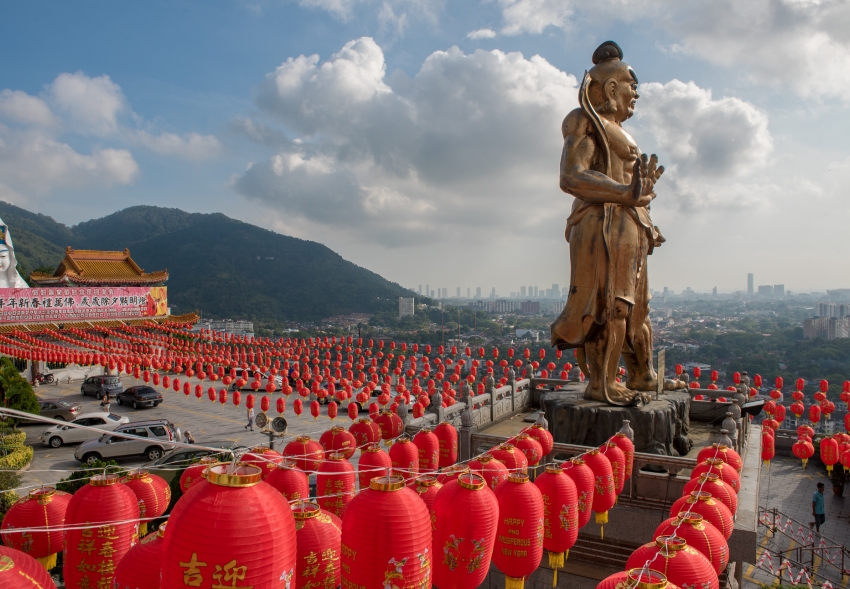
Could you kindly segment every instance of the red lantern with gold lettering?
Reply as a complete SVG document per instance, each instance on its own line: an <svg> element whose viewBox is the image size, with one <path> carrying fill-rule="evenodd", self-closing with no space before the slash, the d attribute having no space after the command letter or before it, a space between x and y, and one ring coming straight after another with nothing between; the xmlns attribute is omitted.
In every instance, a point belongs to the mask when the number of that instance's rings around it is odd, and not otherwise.
<svg viewBox="0 0 850 589"><path fill-rule="evenodd" d="M341 518L345 511L346 507L353 497L355 492L355 474L353 466L339 453L330 453L319 467L316 480L317 502L321 508Z"/></svg>
<svg viewBox="0 0 850 589"><path fill-rule="evenodd" d="M525 454L518 450L510 443L505 443L501 445L490 449L488 453L505 465L509 472L514 473L527 473L528 462Z"/></svg>
<svg viewBox="0 0 850 589"><path fill-rule="evenodd" d="M743 468L743 461L738 453L734 449L730 448L724 444L715 443L701 449L697 456L697 462L700 463L709 458L717 458L728 464L738 472L740 473Z"/></svg>
<svg viewBox="0 0 850 589"><path fill-rule="evenodd" d="M761 457L765 464L765 465L769 466L771 461L775 455L775 444L774 437L767 433L763 433L762 438L762 448Z"/></svg>
<svg viewBox="0 0 850 589"><path fill-rule="evenodd" d="M352 433L341 426L335 426L321 434L319 441L325 452L337 452L343 455L346 460L350 459L354 455L357 445L356 439Z"/></svg>
<svg viewBox="0 0 850 589"><path fill-rule="evenodd" d="M333 514L321 509L319 504L300 502L291 506L295 521L297 544L297 552L295 572L295 589L310 589L318 587L338 587L340 583L340 570L339 561L341 545L341 520Z"/></svg>
<svg viewBox="0 0 850 589"><path fill-rule="evenodd" d="M48 570L56 566L56 556L65 546L62 528L68 504L71 498L70 494L56 490L52 487L44 487L31 490L26 498L19 500L11 506L2 521L3 539L5 545L23 552L36 559ZM16 528L42 528L53 531L18 533L9 531Z"/></svg>
<svg viewBox="0 0 850 589"><path fill-rule="evenodd" d="M144 470L130 471L121 481L133 491L137 498L140 511L140 521L139 534L141 538L147 535L147 520L158 518L164 514L171 500L171 491L169 485L163 478Z"/></svg>
<svg viewBox="0 0 850 589"><path fill-rule="evenodd" d="M792 452L794 456L801 459L804 470L807 465L808 459L814 455L814 448L811 442L801 439L794 443L792 447Z"/></svg>
<svg viewBox="0 0 850 589"><path fill-rule="evenodd" d="M552 451L554 444L553 436L546 428L539 424L534 424L523 432L527 434L538 441L542 448L544 456L548 456Z"/></svg>
<svg viewBox="0 0 850 589"><path fill-rule="evenodd" d="M191 486L205 480L204 473L209 466L218 462L215 457L207 456L202 458L197 462L186 468L181 475L180 482L180 486L183 493L187 492Z"/></svg>
<svg viewBox="0 0 850 589"><path fill-rule="evenodd" d="M362 449L369 444L380 442L381 436L381 431L379 426L370 418L360 418L349 427L349 431L355 438L357 447Z"/></svg>
<svg viewBox="0 0 850 589"><path fill-rule="evenodd" d="M523 589L525 578L537 569L542 559L544 526L544 514L543 499L539 489L529 481L528 475L521 473L512 473L505 482L498 486L495 493L499 508L496 541L493 553L493 562L500 571L506 575L506 589ZM520 545L523 549L517 550Z"/></svg>
<svg viewBox="0 0 850 589"><path fill-rule="evenodd" d="M690 478L695 478L704 473L715 473L719 475L723 481L728 483L734 489L736 493L740 492L741 485L740 476L737 471L729 465L718 458L710 458L702 461L693 469Z"/></svg>
<svg viewBox="0 0 850 589"><path fill-rule="evenodd" d="M431 429L424 428L414 436L413 441L418 450L418 464L420 473L434 472L439 469L439 440Z"/></svg>
<svg viewBox="0 0 850 589"><path fill-rule="evenodd" d="M374 420L376 424L380 427L381 433L381 437L387 446L391 445L394 439L401 435L404 427L402 420L397 414L388 410L384 410Z"/></svg>
<svg viewBox="0 0 850 589"><path fill-rule="evenodd" d="M690 495L691 492L701 490L711 493L713 498L722 502L730 511L734 515L737 513L738 501L737 495L730 485L721 480L718 474L714 473L705 473L689 481L685 484L682 494L684 496Z"/></svg>
<svg viewBox="0 0 850 589"><path fill-rule="evenodd" d="M595 490L595 481L593 471L588 467L583 458L577 457L561 464L565 474L572 479L576 486L578 501L578 523L579 529L583 527L590 521Z"/></svg>
<svg viewBox="0 0 850 589"><path fill-rule="evenodd" d="M489 487L493 490L503 481L507 479L509 472L506 466L500 461L490 454L486 454L468 462L468 466L471 472L476 472L484 477Z"/></svg>
<svg viewBox="0 0 850 589"><path fill-rule="evenodd" d="M624 454L625 462L625 475L624 480L629 480L632 475L635 451L633 442L627 435L617 432L610 440L618 446Z"/></svg>
<svg viewBox="0 0 850 589"><path fill-rule="evenodd" d="M596 448L584 455L585 464L592 470L594 477L594 492L592 508L595 513L595 522L601 526L608 523L608 512L616 502L615 485L613 471L610 460ZM600 531L604 536L604 531Z"/></svg>
<svg viewBox="0 0 850 589"><path fill-rule="evenodd" d="M308 477L304 472L297 468L294 459L285 458L276 464L274 470L266 477L265 482L273 487L281 493L286 501L290 501L299 499L306 500L310 497L309 481Z"/></svg>
<svg viewBox="0 0 850 589"><path fill-rule="evenodd" d="M670 512L670 517L674 517L683 512L699 513L708 522L715 526L723 535L727 541L731 535L734 525L732 513L723 503L713 498L711 494L705 491L693 491L688 496L684 496L674 502Z"/></svg>
<svg viewBox="0 0 850 589"><path fill-rule="evenodd" d="M521 433L508 442L512 444L525 455L529 466L534 466L538 464L541 459L545 456L542 446L537 440L526 433Z"/></svg>
<svg viewBox="0 0 850 589"><path fill-rule="evenodd" d="M656 530L653 537L676 535L684 539L688 545L697 550L710 561L715 571L719 576L726 568L729 561L729 553L727 541L720 532L710 523L704 520L702 515L695 513L681 513L674 517L665 520Z"/></svg>
<svg viewBox="0 0 850 589"><path fill-rule="evenodd" d="M437 425L434 429L434 433L439 441L439 448L440 452L439 459L439 467L444 468L452 465L457 462L458 450L458 434L456 429L450 422L444 421Z"/></svg>
<svg viewBox="0 0 850 589"><path fill-rule="evenodd" d="M295 461L297 467L306 473L318 471L324 457L324 451L320 443L312 439L308 436L299 436L285 446L283 453L284 457L292 457Z"/></svg>
<svg viewBox="0 0 850 589"><path fill-rule="evenodd" d="M544 472L537 477L534 484L539 488L543 498L544 512L544 528L543 547L548 551L549 559L549 565L554 571L553 586L557 586L557 580L558 570L563 568L570 548L575 544L578 534L578 497L575 483L564 472L559 466L549 465Z"/></svg>
<svg viewBox="0 0 850 589"><path fill-rule="evenodd" d="M831 475L833 467L839 460L839 449L837 441L832 438L823 438L820 442L820 455L821 461L825 464L828 475Z"/></svg>
<svg viewBox="0 0 850 589"><path fill-rule="evenodd" d="M254 447L242 457L242 462L254 465L261 468L263 480L275 470L277 464L282 460L281 454L271 449L268 446L260 445Z"/></svg>
<svg viewBox="0 0 850 589"><path fill-rule="evenodd" d="M74 494L68 504L65 519L65 526L87 526L81 529L69 529L65 531L64 576L66 587L111 586L117 564L138 540L136 528L139 516L138 500L132 490L121 483L118 475L107 474L94 476ZM128 522L120 524L112 522ZM99 556L105 553L109 556Z"/></svg>
<svg viewBox="0 0 850 589"><path fill-rule="evenodd" d="M647 561L651 561L649 569L662 573L670 582L681 586L685 584L703 589L720 589L718 576L709 560L696 549L688 545L685 540L677 536L663 536L658 538L653 542L648 543L635 550L629 558L626 565L626 569L641 568Z"/></svg>
<svg viewBox="0 0 850 589"><path fill-rule="evenodd" d="M295 522L289 505L277 490L262 481L260 468L250 465L222 464L210 467L207 476L208 483L192 489L182 497L172 509L162 548L162 589L182 589L188 586L209 588L237 581L244 586L256 589L276 589L294 580L296 553ZM215 533L210 533L211 522L215 523Z"/></svg>
<svg viewBox="0 0 850 589"><path fill-rule="evenodd" d="M499 505L493 492L486 485L484 478L477 474L465 473L447 484L438 492L433 504L433 554L441 553L442 557L433 560L433 582L435 586L448 589L475 589L481 585L488 573L493 551L499 514Z"/></svg>
<svg viewBox="0 0 850 589"><path fill-rule="evenodd" d="M0 562L3 566L0 570L0 585L12 589L56 589L56 586L47 571L36 559L18 550L5 546L0 546Z"/></svg>
<svg viewBox="0 0 850 589"><path fill-rule="evenodd" d="M376 477L371 481L369 487L358 493L349 505L342 526L341 563L343 587L383 588L387 582L398 587L431 587L432 560L435 556L432 547L431 520L428 510L414 490L406 486L402 477Z"/></svg>
<svg viewBox="0 0 850 589"><path fill-rule="evenodd" d="M602 580L595 588L598 589L680 589L672 583L668 582L664 575L656 571L639 568L629 570L616 573Z"/></svg>
<svg viewBox="0 0 850 589"><path fill-rule="evenodd" d="M425 502L427 508L431 511L437 494L443 485L437 481L437 477L432 475L426 475L417 479L415 489L420 498Z"/></svg>
<svg viewBox="0 0 850 589"><path fill-rule="evenodd" d="M622 493L625 482L626 459L621 449L614 443L610 441L600 447L600 452L608 458L611 464L614 480L615 502L616 504L616 497Z"/></svg>
<svg viewBox="0 0 850 589"><path fill-rule="evenodd" d="M358 464L358 474L359 484L361 491L369 487L371 479L377 477L384 476L388 474L392 464L390 457L377 443L373 443L362 449L360 458Z"/></svg>
<svg viewBox="0 0 850 589"><path fill-rule="evenodd" d="M160 589L160 567L151 565L154 563L160 563L162 556L162 544L167 522L161 524L158 530L142 538L139 543L132 547L119 563L116 569L113 586L117 588L131 587L135 589Z"/></svg>
<svg viewBox="0 0 850 589"><path fill-rule="evenodd" d="M419 452L417 447L406 434L398 438L394 444L390 447L389 454L393 469L393 474L402 476L408 484L415 479L419 471Z"/></svg>

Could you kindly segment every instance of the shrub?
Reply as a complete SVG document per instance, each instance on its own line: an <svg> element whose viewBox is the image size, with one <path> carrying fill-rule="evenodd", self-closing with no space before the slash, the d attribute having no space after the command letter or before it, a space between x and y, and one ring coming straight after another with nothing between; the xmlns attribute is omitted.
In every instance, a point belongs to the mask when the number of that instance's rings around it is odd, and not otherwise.
<svg viewBox="0 0 850 589"><path fill-rule="evenodd" d="M0 470L20 470L31 462L33 458L33 448L30 446L19 446L4 456L0 456Z"/></svg>
<svg viewBox="0 0 850 589"><path fill-rule="evenodd" d="M56 486L57 490L73 494L87 483L91 477L105 472L122 476L126 474L127 470L118 466L117 462L112 460L108 461L97 461L91 466L85 466L71 473L69 477L61 480Z"/></svg>

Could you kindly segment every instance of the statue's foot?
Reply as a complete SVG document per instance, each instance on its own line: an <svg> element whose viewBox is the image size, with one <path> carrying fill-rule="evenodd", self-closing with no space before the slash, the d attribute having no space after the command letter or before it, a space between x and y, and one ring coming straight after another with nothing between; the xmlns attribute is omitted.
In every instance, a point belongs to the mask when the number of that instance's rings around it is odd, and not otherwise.
<svg viewBox="0 0 850 589"><path fill-rule="evenodd" d="M624 385L629 389L635 391L640 391L655 392L657 389L657 378L653 375L645 375L641 376L629 377Z"/></svg>
<svg viewBox="0 0 850 589"><path fill-rule="evenodd" d="M664 379L664 390L678 390L687 389L688 387L687 383L683 381L676 379Z"/></svg>

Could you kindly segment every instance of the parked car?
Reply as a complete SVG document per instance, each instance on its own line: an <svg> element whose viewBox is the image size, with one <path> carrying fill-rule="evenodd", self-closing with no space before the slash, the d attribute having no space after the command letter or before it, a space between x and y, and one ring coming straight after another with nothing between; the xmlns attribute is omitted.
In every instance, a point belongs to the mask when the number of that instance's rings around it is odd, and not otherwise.
<svg viewBox="0 0 850 589"><path fill-rule="evenodd" d="M105 434L96 439L89 440L81 445L75 452L73 457L82 462L91 464L98 460L128 457L139 455L144 455L150 460L156 460L162 457L165 452L174 448L174 441L178 429L167 419L133 422L126 423L116 428L113 434ZM127 434L141 439L136 439L113 435L118 433Z"/></svg>
<svg viewBox="0 0 850 589"><path fill-rule="evenodd" d="M56 449L64 444L79 443L98 436L98 432L88 429L73 426L85 426L94 427L104 431L114 431L118 426L130 422L127 417L105 412L93 412L81 415L66 425L57 425L45 430L39 438L44 444Z"/></svg>
<svg viewBox="0 0 850 589"><path fill-rule="evenodd" d="M255 371L248 369L235 369L236 377L230 388L232 390L237 390L236 380L245 379L246 383L241 390L252 391L251 383L255 380ZM281 390L283 383L283 378L280 374L274 375L273 383L276 390ZM261 381L260 391L264 391L269 381L269 373L261 374L260 383Z"/></svg>
<svg viewBox="0 0 850 589"><path fill-rule="evenodd" d="M73 403L60 399L46 399L38 398L40 409L40 416L62 421L73 421L77 416L81 415L82 405L77 403ZM22 419L21 424L30 424L39 423L38 419Z"/></svg>
<svg viewBox="0 0 850 589"><path fill-rule="evenodd" d="M98 375L87 378L81 385L81 394L84 396L89 395L96 396L97 399L101 399L107 392L111 395L118 395L123 389L119 376L105 375Z"/></svg>
<svg viewBox="0 0 850 589"><path fill-rule="evenodd" d="M117 403L120 405L127 404L131 405L135 410L140 407L149 406L156 407L163 401L163 397L161 393L149 386L140 385L129 388L117 394Z"/></svg>
<svg viewBox="0 0 850 589"><path fill-rule="evenodd" d="M188 466L194 461L200 458L213 455L214 451L207 449L191 449L182 447L171 450L158 459L146 464L141 467L151 473L156 474L169 482L176 476L180 474L180 469ZM234 450L241 447L230 441L222 441L220 442L202 442L206 448L220 448L224 451L221 455L223 460L229 459L230 453L225 451Z"/></svg>

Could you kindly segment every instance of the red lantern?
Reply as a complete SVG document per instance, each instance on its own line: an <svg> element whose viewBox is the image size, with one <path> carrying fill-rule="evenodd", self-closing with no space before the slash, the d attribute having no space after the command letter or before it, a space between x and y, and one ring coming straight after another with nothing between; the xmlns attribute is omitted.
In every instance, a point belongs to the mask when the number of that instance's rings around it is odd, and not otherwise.
<svg viewBox="0 0 850 589"><path fill-rule="evenodd" d="M762 437L762 448L761 457L765 464L769 466L771 459L773 459L775 455L775 445L774 436L764 433ZM832 469L829 465L827 469Z"/></svg>
<svg viewBox="0 0 850 589"><path fill-rule="evenodd" d="M839 451L838 442L832 438L823 438L820 443L820 455L821 461L825 464L828 475L831 475L833 467L839 460Z"/></svg>
<svg viewBox="0 0 850 589"><path fill-rule="evenodd" d="M66 549L63 570L65 582L67 587L98 586L111 586L116 566L137 540L136 523L139 517L139 509L136 496L127 486L120 484L118 475L96 475L73 495L68 504L65 520L65 526L86 526L80 529L66 529L65 534ZM101 564L96 570L89 570L84 562L96 560ZM97 555L105 552L111 556L101 558ZM128 523L116 524L123 521Z"/></svg>
<svg viewBox="0 0 850 589"><path fill-rule="evenodd" d="M361 491L369 488L370 482L373 478L387 475L392 465L392 462L388 454L376 443L367 446L361 450L361 455L358 464L358 474L359 484Z"/></svg>
<svg viewBox="0 0 850 589"><path fill-rule="evenodd" d="M381 437L384 441L386 445L390 445L394 439L401 435L404 426L400 417L395 413L390 411L384 410L374 420L376 424L380 427L381 433Z"/></svg>
<svg viewBox="0 0 850 589"><path fill-rule="evenodd" d="M792 452L794 455L802 460L803 468L805 469L809 458L811 458L814 454L814 448L811 442L807 441L799 440L792 445Z"/></svg>
<svg viewBox="0 0 850 589"><path fill-rule="evenodd" d="M140 537L146 536L148 528L146 520L152 520L158 518L164 514L171 501L171 491L168 483L161 477L143 470L136 470L128 473L121 482L131 489L137 498L140 512L140 524L139 533Z"/></svg>
<svg viewBox="0 0 850 589"><path fill-rule="evenodd" d="M680 586L686 583L691 586L707 589L720 589L718 576L709 560L680 537L676 536L661 536L654 541L644 545L633 552L626 564L627 569L643 567L647 561L651 561L650 569L663 574L670 582Z"/></svg>
<svg viewBox="0 0 850 589"><path fill-rule="evenodd" d="M281 397L276 400L276 409L279 414L283 414L285 412L286 408L286 401L285 399Z"/></svg>
<svg viewBox="0 0 850 589"><path fill-rule="evenodd" d="M525 455L529 466L536 466L544 456L543 449L539 442L526 433L521 433L510 441L513 445Z"/></svg>
<svg viewBox="0 0 850 589"><path fill-rule="evenodd" d="M436 477L432 475L428 475L418 478L415 489L420 498L425 502L427 509L431 512L436 497L443 485L437 481Z"/></svg>
<svg viewBox="0 0 850 589"><path fill-rule="evenodd" d="M510 473L527 473L528 462L526 457L522 452L518 450L510 443L505 443L488 451L492 456L504 464Z"/></svg>
<svg viewBox="0 0 850 589"><path fill-rule="evenodd" d="M372 443L378 443L381 438L381 431L379 426L370 418L360 418L349 427L349 432L354 436L357 448L362 448Z"/></svg>
<svg viewBox="0 0 850 589"><path fill-rule="evenodd" d="M653 537L676 535L685 540L687 545L695 549L708 559L717 574L721 574L727 567L729 560L728 544L722 534L711 524L703 519L702 515L695 513L680 513L676 517L665 520L656 530Z"/></svg>
<svg viewBox="0 0 850 589"><path fill-rule="evenodd" d="M320 443L312 439L308 436L299 436L284 447L283 456L288 457L292 457L295 461L296 466L306 473L313 472L317 472L324 458L324 452Z"/></svg>
<svg viewBox="0 0 850 589"><path fill-rule="evenodd" d="M322 462L318 470L316 486L318 496L317 501L321 508L341 518L347 506L355 495L355 473L353 467L342 454L334 452L328 455L326 460Z"/></svg>
<svg viewBox="0 0 850 589"><path fill-rule="evenodd" d="M804 435L810 437L808 438L813 438L814 434L814 430L809 426L805 425L801 425L796 430L799 438Z"/></svg>
<svg viewBox="0 0 850 589"><path fill-rule="evenodd" d="M581 457L571 459L568 463L563 463L563 469L565 474L572 479L576 487L578 499L579 528L583 527L589 522L592 510L593 501L595 490L595 480L593 471L587 465Z"/></svg>
<svg viewBox="0 0 850 589"><path fill-rule="evenodd" d="M690 480L684 485L682 496L688 496L691 492L701 490L711 493L713 498L722 502L734 516L737 512L738 502L738 496L729 484L721 480L718 474L712 473L705 473L696 478Z"/></svg>
<svg viewBox="0 0 850 589"><path fill-rule="evenodd" d="M734 489L736 493L739 493L741 487L740 476L736 470L718 458L709 458L699 463L691 472L691 478L693 479L704 473L712 472L718 474L722 480L726 482Z"/></svg>
<svg viewBox="0 0 850 589"><path fill-rule="evenodd" d="M414 436L413 441L418 450L418 462L419 472L423 473L434 472L439 469L439 441L433 431L425 427Z"/></svg>
<svg viewBox="0 0 850 589"><path fill-rule="evenodd" d="M56 554L64 549L64 534L62 530L68 504L71 498L70 494L56 490L52 487L44 487L32 490L26 498L19 500L11 506L2 521L3 541L6 546L19 550L38 560L47 571L56 566ZM47 530L55 529L55 531L16 533L7 531L17 528L43 528Z"/></svg>
<svg viewBox="0 0 850 589"><path fill-rule="evenodd" d="M544 511L542 495L537 487L530 483L527 474L512 473L504 483L497 487L495 493L499 508L496 541L493 553L493 562L500 571L506 575L506 589L523 589L525 577L535 571L541 562L543 547L544 520L543 515ZM523 546L524 550L516 550L516 546Z"/></svg>
<svg viewBox="0 0 850 589"><path fill-rule="evenodd" d="M820 422L821 412L821 408L817 405L812 404L809 408L809 420L814 424Z"/></svg>
<svg viewBox="0 0 850 589"><path fill-rule="evenodd" d="M308 589L316 587L336 587L340 585L340 575L339 556L341 548L341 520L334 515L321 509L318 504L300 502L291 507L295 519L297 546L297 554L295 570L295 589Z"/></svg>
<svg viewBox="0 0 850 589"><path fill-rule="evenodd" d="M314 420L316 420L320 414L320 405L319 401L312 401L310 411L311 409L311 414L314 418Z"/></svg>
<svg viewBox="0 0 850 589"><path fill-rule="evenodd" d="M133 589L160 589L160 568L151 564L160 562L162 558L162 544L167 522L163 522L155 533L146 536L139 543L132 547L119 563L115 572L114 587L133 587Z"/></svg>
<svg viewBox="0 0 850 589"><path fill-rule="evenodd" d="M337 452L343 455L346 460L350 459L355 453L357 444L354 436L342 426L335 426L323 433L320 437L319 441L325 452Z"/></svg>
<svg viewBox="0 0 850 589"><path fill-rule="evenodd" d="M56 589L56 586L45 568L35 559L27 554L12 548L0 545L0 560L4 567L0 573L7 572L3 577L2 583L11 589ZM12 578L6 578L11 574Z"/></svg>
<svg viewBox="0 0 850 589"><path fill-rule="evenodd" d="M259 445L252 448L250 452L246 453L242 458L242 462L255 466L261 469L261 475L264 481L276 468L276 466L282 459L282 455L266 446Z"/></svg>
<svg viewBox="0 0 850 589"><path fill-rule="evenodd" d="M419 469L418 448L405 434L398 438L389 451L391 462L393 469L392 474L400 476L404 478L406 483L409 483L418 476Z"/></svg>
<svg viewBox="0 0 850 589"><path fill-rule="evenodd" d="M551 452L553 448L554 442L552 434L540 424L535 424L523 431L540 443L543 452L543 456L548 456Z"/></svg>
<svg viewBox="0 0 850 589"><path fill-rule="evenodd" d="M626 435L618 432L609 440L617 445L624 454L625 462L625 480L630 479L632 475L634 458L634 445L630 438Z"/></svg>
<svg viewBox="0 0 850 589"><path fill-rule="evenodd" d="M282 494L285 500L289 502L300 499L305 500L309 499L310 495L309 482L308 476L302 471L296 467L294 459L282 459L266 477L265 482L273 487Z"/></svg>
<svg viewBox="0 0 850 589"><path fill-rule="evenodd" d="M641 589L680 589L668 581L664 575L656 571L650 570L643 570L642 567L616 573L604 579L597 585L596 589L624 589L628 588Z"/></svg>
<svg viewBox="0 0 850 589"><path fill-rule="evenodd" d="M674 517L683 512L697 513L703 516L704 520L715 526L723 535L727 541L731 535L734 525L732 513L723 503L713 498L711 494L705 491L693 491L688 495L676 500L670 510L670 517Z"/></svg>
<svg viewBox="0 0 850 589"><path fill-rule="evenodd" d="M194 485L205 480L205 472L210 465L217 463L217 458L207 456L202 458L197 462L185 469L181 475L180 482L181 489L184 494Z"/></svg>
<svg viewBox="0 0 850 589"><path fill-rule="evenodd" d="M357 404L352 402L353 403L349 403L347 410L349 418L353 421L357 419L359 415L359 410Z"/></svg>
<svg viewBox="0 0 850 589"><path fill-rule="evenodd" d="M467 473L447 484L439 491L433 504L433 552L442 551L444 557L433 559L433 584L439 587L463 589L475 589L481 585L488 573L494 546L499 515L499 506L494 494L480 475Z"/></svg>
<svg viewBox="0 0 850 589"><path fill-rule="evenodd" d="M543 498L544 512L544 525L543 546L549 553L549 565L554 571L553 586L557 586L557 578L558 570L563 568L570 548L576 543L578 532L578 497L575 484L570 477L566 476L561 468L557 466L549 465L542 474L537 477L535 484L539 489Z"/></svg>
<svg viewBox="0 0 850 589"><path fill-rule="evenodd" d="M790 408L792 412L798 420L802 416L805 410L804 404L800 401L796 401L791 404Z"/></svg>
<svg viewBox="0 0 850 589"><path fill-rule="evenodd" d="M600 447L600 451L608 458L611 464L614 481L614 485L615 497L620 495L623 490L625 482L625 457L622 451L615 443L610 441Z"/></svg>
<svg viewBox="0 0 850 589"><path fill-rule="evenodd" d="M458 448L458 438L457 429L449 422L445 421L434 427L434 434L437 438L439 442L439 465L441 469L452 465L457 462Z"/></svg>
<svg viewBox="0 0 850 589"><path fill-rule="evenodd" d="M295 523L289 505L275 489L261 481L261 470L255 466L222 464L211 467L208 473L208 483L197 487L182 497L172 510L162 548L162 589L182 589L198 581L200 587L213 587L224 582L232 582L256 589L272 589L294 580L296 553ZM210 522L215 522L215 533L210 533Z"/></svg>
<svg viewBox="0 0 850 589"><path fill-rule="evenodd" d="M431 522L427 508L412 489L405 486L403 479L391 476L373 479L368 488L361 491L349 504L342 527L341 562L342 573L341 586L375 588L384 586L387 581L399 587L429 587L432 557Z"/></svg>
<svg viewBox="0 0 850 589"><path fill-rule="evenodd" d="M338 413L338 404L334 401L328 402L328 416L331 420L335 419Z"/></svg>
<svg viewBox="0 0 850 589"><path fill-rule="evenodd" d="M506 479L510 473L504 464L490 454L486 454L468 462L468 466L471 472L475 472L483 476L488 486L491 490L495 490L498 485Z"/></svg>
<svg viewBox="0 0 850 589"><path fill-rule="evenodd" d="M594 492L592 508L596 515L595 522L601 526L608 522L608 511L614 506L616 499L614 477L610 460L596 448L584 455L585 464L592 470L594 477Z"/></svg>

